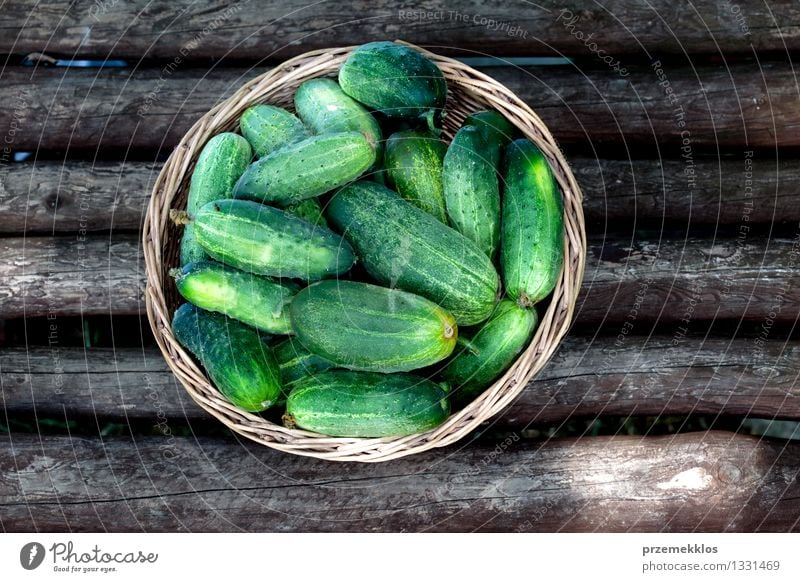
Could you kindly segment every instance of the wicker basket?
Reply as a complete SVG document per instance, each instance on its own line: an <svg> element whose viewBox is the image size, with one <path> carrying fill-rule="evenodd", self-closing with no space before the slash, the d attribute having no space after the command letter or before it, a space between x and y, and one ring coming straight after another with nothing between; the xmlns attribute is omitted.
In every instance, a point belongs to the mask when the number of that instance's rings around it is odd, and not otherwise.
<svg viewBox="0 0 800 582"><path fill-rule="evenodd" d="M158 344L170 367L194 400L207 411L237 433L270 447L292 453L337 461L385 461L456 442L508 405L550 358L568 329L583 275L586 244L581 192L567 163L546 126L530 108L505 87L487 76L457 61L418 49L436 62L446 76L449 91L445 121L445 138L449 140L469 113L486 108L497 109L544 152L561 187L565 209L565 264L549 305L529 346L506 373L481 395L434 430L398 438L335 438L295 429L289 429L255 414L245 412L232 405L213 387L202 370L173 337L170 318L180 302L168 270L177 265L180 231L169 220L170 208L185 208L188 182L198 154L209 139L220 132L237 130L239 117L246 108L260 102L291 108L295 89L306 79L334 75L355 46L309 52L292 59L247 83L232 96L207 113L188 131L167 161L155 183L144 223L143 238L147 280L146 297L147 314Z"/></svg>

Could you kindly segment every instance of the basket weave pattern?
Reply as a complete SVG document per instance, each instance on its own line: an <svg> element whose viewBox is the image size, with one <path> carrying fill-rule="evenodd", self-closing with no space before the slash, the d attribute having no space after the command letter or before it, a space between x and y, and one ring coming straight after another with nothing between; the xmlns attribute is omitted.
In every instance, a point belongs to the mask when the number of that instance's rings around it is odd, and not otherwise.
<svg viewBox="0 0 800 582"><path fill-rule="evenodd" d="M354 46L310 52L292 59L243 85L236 93L203 116L186 134L168 159L155 183L144 223L143 242L146 270L146 310L157 342L171 369L195 401L207 411L237 433L270 447L288 452L331 460L372 462L388 460L453 443L508 406L553 354L569 327L583 276L586 243L581 191L567 163L546 126L530 108L505 87L487 76L457 61L419 49L440 67L448 83L447 114L444 121L445 138L448 142L467 116L474 111L489 108L497 109L545 154L562 191L565 211L565 263L547 310L540 314L540 323L529 346L506 373L471 403L432 431L396 438L334 438L296 429L289 429L257 415L240 410L225 399L212 385L203 371L178 343L171 331L171 317L180 300L168 271L177 265L181 232L169 219L170 208L185 209L189 179L198 155L210 137L224 131L236 131L240 115L253 104L268 103L291 109L295 90L304 80L324 76L334 77Z"/></svg>

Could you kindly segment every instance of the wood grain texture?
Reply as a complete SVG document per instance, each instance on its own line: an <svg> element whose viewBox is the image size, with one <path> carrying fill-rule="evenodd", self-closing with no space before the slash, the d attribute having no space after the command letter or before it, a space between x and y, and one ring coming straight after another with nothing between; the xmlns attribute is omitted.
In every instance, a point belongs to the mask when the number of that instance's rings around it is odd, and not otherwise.
<svg viewBox="0 0 800 582"><path fill-rule="evenodd" d="M800 198L795 194L800 178L800 161L790 159L777 162L767 159L699 159L696 163L696 187L687 192L683 161L674 160L615 160L575 157L569 161L584 192L584 209L588 232L597 234L612 228L617 232L632 232L643 225L654 226L743 226L800 222ZM0 176L0 213L5 217L0 223L0 234L38 233L76 233L83 228L89 231L139 231L152 186L161 168L161 163L129 162L48 162L10 164Z"/></svg>
<svg viewBox="0 0 800 582"><path fill-rule="evenodd" d="M569 335L548 364L500 417L490 421L494 428L519 430L532 424L555 423L574 418L594 418L602 415L717 414L800 420L800 344L775 339L759 351L751 339L715 339L687 338L674 347L670 337L589 338ZM159 351L153 348L94 348L90 349L55 347L7 348L0 350L0 376L5 412L9 415L67 418L92 417L142 423L158 427L163 421L194 422L212 418L193 402L169 370Z"/></svg>
<svg viewBox="0 0 800 582"><path fill-rule="evenodd" d="M603 437L535 442L510 437L503 443L475 442L376 465L338 464L284 454L251 444L199 438L96 439L14 434L0 438L0 519L5 532L64 531L364 531L368 532L475 531L668 531L791 531L799 529L800 445L713 432L664 437Z"/></svg>
<svg viewBox="0 0 800 582"><path fill-rule="evenodd" d="M800 236L793 239L748 238L717 240L696 239L630 242L596 239L590 241L583 288L576 306L575 318L578 323L597 324L629 321L629 333L643 333L644 325L656 322L675 324L675 333L691 331L692 321L715 319L761 321L769 328L776 322L796 321L800 299ZM0 275L5 283L0 293L0 318L28 316L95 314L143 314L144 267L139 241L131 234L109 236L0 238Z"/></svg>
<svg viewBox="0 0 800 582"><path fill-rule="evenodd" d="M690 171L699 151L732 148L739 156L744 148L800 147L800 110L796 107L797 85L791 66L783 63L743 64L729 66L666 67L661 78L652 67L631 68L629 76L623 78L608 69L581 70L575 67L491 67L484 71L511 89L540 115L562 145L578 144L585 149L610 145L629 154L645 148L663 158L684 160L684 169ZM170 150L197 119L263 69L223 68L129 69L57 69L13 67L3 70L0 99L11 105L0 110L0 127L18 126L11 146L19 150L95 150L125 152L132 150ZM666 86L674 93L668 99ZM686 190L692 190L687 176Z"/></svg>
<svg viewBox="0 0 800 582"><path fill-rule="evenodd" d="M295 0L220 4L205 0L191 3L178 10L166 0L147 0L71 3L64 0L10 0L0 16L1 52L23 54L39 52L79 56L172 59L188 46L186 59L221 58L265 59L309 50L399 37L418 44L435 45L453 53L453 46L488 54L566 54L587 59L594 55L573 33L593 34L592 40L610 54L623 55L704 53L796 50L800 44L800 8L790 1L764 3L758 0L738 0L738 12L713 0L696 0L682 11L666 0L655 0L645 3L611 0L599 3L588 0L526 2L519 0L487 3L474 0L433 0L422 5L407 1L338 2L330 1L311 3ZM486 23L484 18L519 28L512 29ZM577 19L570 28L564 26L573 14ZM427 10L425 19L412 11Z"/></svg>

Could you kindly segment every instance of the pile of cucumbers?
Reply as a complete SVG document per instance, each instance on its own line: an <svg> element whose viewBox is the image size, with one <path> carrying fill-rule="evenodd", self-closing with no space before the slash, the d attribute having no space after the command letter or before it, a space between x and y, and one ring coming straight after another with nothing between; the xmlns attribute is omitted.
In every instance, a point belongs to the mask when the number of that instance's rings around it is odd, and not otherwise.
<svg viewBox="0 0 800 582"><path fill-rule="evenodd" d="M210 140L200 154L191 177L186 212L172 212L175 222L184 225L179 267L171 271L179 292L186 301L174 314L173 331L178 341L198 359L217 388L237 408L250 412L279 411L286 425L340 438L400 436L430 430L445 421L453 407L463 406L504 373L529 342L538 322L536 304L550 296L563 265L563 200L544 155L530 140L513 138L514 127L497 111L481 111L468 116L448 147L438 136L448 90L443 74L430 59L405 45L377 41L357 48L340 68L337 81L322 77L303 82L294 95L294 112L267 104L252 106L240 116L240 133L221 133Z"/></svg>

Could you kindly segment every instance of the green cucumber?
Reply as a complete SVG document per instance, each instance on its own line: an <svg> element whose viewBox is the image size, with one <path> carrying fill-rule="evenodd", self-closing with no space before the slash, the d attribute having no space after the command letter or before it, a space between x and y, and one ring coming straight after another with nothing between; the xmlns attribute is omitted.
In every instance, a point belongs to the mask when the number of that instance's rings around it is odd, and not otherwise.
<svg viewBox="0 0 800 582"><path fill-rule="evenodd" d="M187 303L180 306L174 314L172 324L173 333L180 344L194 354L206 370L207 374L220 392L235 405L248 412L259 412L265 410L275 403L281 396L281 385L279 368L271 349L266 345L255 329L221 314L209 312Z"/></svg>
<svg viewBox="0 0 800 582"><path fill-rule="evenodd" d="M433 130L434 118L441 113L446 101L447 88L444 75L433 61L412 48L392 42L384 41L365 44L355 49L340 68L338 80L343 92L367 106L380 112L389 117L413 118L422 117L428 121L429 127Z"/></svg>
<svg viewBox="0 0 800 582"><path fill-rule="evenodd" d="M328 224L324 216L322 208L318 200L314 198L310 198L290 205L284 208L285 212L302 219L312 224L328 228Z"/></svg>
<svg viewBox="0 0 800 582"><path fill-rule="evenodd" d="M284 420L286 426L295 427L331 436L346 437L378 437L403 436L422 432L435 428L446 420L450 411L447 395L441 387L426 379L410 374L394 374L390 375L367 372L331 371L299 380L289 395Z"/></svg>
<svg viewBox="0 0 800 582"><path fill-rule="evenodd" d="M428 130L408 130L392 134L387 140L384 158L385 175L389 179L386 184L411 203L434 216L442 222L446 223L445 201L442 182L443 160L448 147Z"/></svg>
<svg viewBox="0 0 800 582"><path fill-rule="evenodd" d="M339 275L349 270L355 260L351 247L342 237L323 227L315 225L275 208L245 200L222 200L206 204L197 214L193 222L196 238L208 255L221 262L248 272L277 277L317 280L326 276Z"/></svg>
<svg viewBox="0 0 800 582"><path fill-rule="evenodd" d="M457 354L450 360L441 377L451 386L451 393L458 402L465 402L471 400L498 378L508 368L527 345L538 322L536 309L522 309L512 301L504 299L498 305L490 319L484 323L474 336L465 342L468 347L457 347Z"/></svg>
<svg viewBox="0 0 800 582"><path fill-rule="evenodd" d="M494 307L499 284L499 277L491 261L474 243L428 214L409 203L390 190L374 182L360 181L342 188L331 200L327 209L327 216L333 227L344 233L362 261L369 274L381 284L406 290L432 300L454 316L459 325L470 325L479 323L490 316Z"/></svg>
<svg viewBox="0 0 800 582"><path fill-rule="evenodd" d="M279 366L284 392L288 392L295 383L303 378L324 372L334 367L333 363L311 352L302 345L296 338L290 337L274 346L273 351Z"/></svg>
<svg viewBox="0 0 800 582"><path fill-rule="evenodd" d="M564 249L563 200L557 184L545 157L538 147L527 139L514 140L505 150L502 173L504 185L502 213L501 252L501 266L507 294L518 302L521 307L529 307L547 297L554 288L562 268L564 260Z"/></svg>
<svg viewBox="0 0 800 582"><path fill-rule="evenodd" d="M294 115L285 109L271 105L259 104L246 109L240 119L240 131L251 145L256 157L261 158L283 147L288 144L307 137L310 135L303 123Z"/></svg>
<svg viewBox="0 0 800 582"><path fill-rule="evenodd" d="M430 365L447 358L453 351L457 337L457 325L452 316L433 302L408 292L358 282L330 280L314 284L301 291L292 301L290 311L293 327L298 340L310 351L332 362L338 367L354 370L385 372L408 371Z"/></svg>
<svg viewBox="0 0 800 582"><path fill-rule="evenodd" d="M191 176L186 211L191 217L204 205L212 201L231 197L234 184L245 171L252 160L252 150L249 144L242 136L232 133L221 133L210 139L201 151ZM180 250L180 265L208 258L194 236L193 228L190 224L185 227Z"/></svg>
<svg viewBox="0 0 800 582"><path fill-rule="evenodd" d="M487 146L484 157L490 161L495 168L498 168L502 155L503 148L511 141L514 129L512 124L503 116L498 112L494 110L478 111L472 114L467 117L462 127L473 126L480 128L486 136Z"/></svg>
<svg viewBox="0 0 800 582"><path fill-rule="evenodd" d="M295 110L304 123L318 134L354 131L362 132L376 149L376 165L382 158L382 134L380 125L373 115L359 103L342 91L337 82L327 78L315 78L304 82L298 87L294 97Z"/></svg>
<svg viewBox="0 0 800 582"><path fill-rule="evenodd" d="M375 162L375 148L361 132L343 132L317 135L290 144L258 160L245 171L234 187L234 196L279 205L287 205L318 196L356 179Z"/></svg>
<svg viewBox="0 0 800 582"><path fill-rule="evenodd" d="M473 126L464 126L455 135L448 149L444 159L443 181L447 212L451 225L466 237L474 242L488 257L493 258L498 247L500 235L500 187L495 165L486 156L490 149L489 142L481 128Z"/></svg>
<svg viewBox="0 0 800 582"><path fill-rule="evenodd" d="M238 270L213 261L200 261L172 271L179 292L187 300L193 304L206 310L221 313L259 329L274 334L291 334L292 328L288 313L288 305L297 291L296 287L279 283L268 278Z"/></svg>

